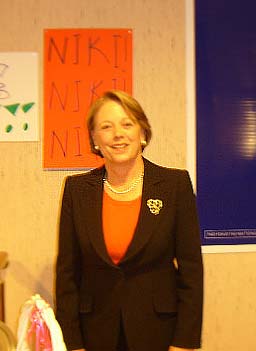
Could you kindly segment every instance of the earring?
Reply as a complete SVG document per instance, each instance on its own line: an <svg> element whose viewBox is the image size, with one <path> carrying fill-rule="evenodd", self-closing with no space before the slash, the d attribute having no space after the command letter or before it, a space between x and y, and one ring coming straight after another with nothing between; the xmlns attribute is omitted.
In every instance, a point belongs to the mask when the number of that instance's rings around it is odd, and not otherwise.
<svg viewBox="0 0 256 351"><path fill-rule="evenodd" d="M147 145L147 141L146 140L142 140L141 142L141 146L144 147Z"/></svg>
<svg viewBox="0 0 256 351"><path fill-rule="evenodd" d="M98 145L95 145L94 148L96 151L100 151L98 150L100 149Z"/></svg>

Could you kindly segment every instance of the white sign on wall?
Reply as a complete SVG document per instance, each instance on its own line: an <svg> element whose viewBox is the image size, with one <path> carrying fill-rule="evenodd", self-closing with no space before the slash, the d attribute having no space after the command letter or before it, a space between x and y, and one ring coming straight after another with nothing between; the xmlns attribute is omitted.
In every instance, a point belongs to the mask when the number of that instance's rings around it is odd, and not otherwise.
<svg viewBox="0 0 256 351"><path fill-rule="evenodd" d="M38 108L38 54L29 52L2 52L0 55L0 141L38 141L39 137Z"/></svg>

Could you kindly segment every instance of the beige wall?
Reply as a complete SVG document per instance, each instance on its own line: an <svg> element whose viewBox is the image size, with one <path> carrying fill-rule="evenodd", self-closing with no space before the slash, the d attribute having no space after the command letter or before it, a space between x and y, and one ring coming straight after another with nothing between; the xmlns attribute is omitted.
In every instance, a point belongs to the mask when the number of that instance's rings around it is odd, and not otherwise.
<svg viewBox="0 0 256 351"><path fill-rule="evenodd" d="M81 27L132 28L134 37L134 95L142 104L150 118L154 133L154 138L145 155L152 160L167 166L186 167L186 137L185 34L185 0L179 0L55 0L10 0L1 2L0 9L0 51L34 51L40 53L40 124L42 129L43 112L42 99L42 64L43 28L77 28ZM57 222L61 185L64 177L71 172L60 171L48 172L42 170L42 141L31 143L0 143L0 206L1 210L0 231L0 249L8 251L10 256L10 266L7 273L6 288L7 323L15 332L20 305L34 293L39 293L52 304L53 266L56 255ZM204 254L206 287L203 338L203 350L212 351L241 350L254 351L256 342L256 305L255 301L256 279L254 268L256 261L256 253L242 253L240 254Z"/></svg>

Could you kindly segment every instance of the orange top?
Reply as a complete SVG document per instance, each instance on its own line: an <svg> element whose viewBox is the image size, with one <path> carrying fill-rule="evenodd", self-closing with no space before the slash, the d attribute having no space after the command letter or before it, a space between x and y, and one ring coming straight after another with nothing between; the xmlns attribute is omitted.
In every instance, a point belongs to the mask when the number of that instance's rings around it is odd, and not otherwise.
<svg viewBox="0 0 256 351"><path fill-rule="evenodd" d="M135 231L138 220L140 210L141 202L141 197L131 201L118 201L113 199L104 191L103 198L103 207L102 211L103 221L103 230L104 238L107 250L113 262L116 264L120 261L125 254L132 239Z"/></svg>

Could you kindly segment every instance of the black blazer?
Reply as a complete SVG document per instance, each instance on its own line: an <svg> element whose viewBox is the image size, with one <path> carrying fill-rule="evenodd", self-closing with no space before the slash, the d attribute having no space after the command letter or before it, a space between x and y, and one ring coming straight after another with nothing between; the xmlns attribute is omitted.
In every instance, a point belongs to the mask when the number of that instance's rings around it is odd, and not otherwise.
<svg viewBox="0 0 256 351"><path fill-rule="evenodd" d="M118 265L113 264L105 246L102 229L102 202L104 166L85 174L67 177L63 197L60 221L59 246L56 274L56 315L62 329L67 348L71 350L85 347L89 351L114 351L119 332L121 316L129 347L133 351L167 351L169 345L187 348L200 348L202 306L203 274L198 221L194 195L188 173L182 170L163 168L144 159L144 180L140 215L134 237L124 257ZM162 201L162 207L157 214L152 213L146 201L150 199ZM178 270L173 263L175 256L178 262Z"/></svg>

